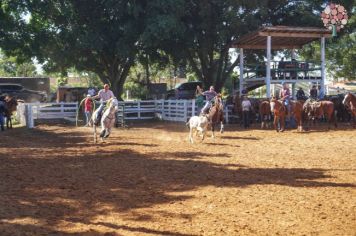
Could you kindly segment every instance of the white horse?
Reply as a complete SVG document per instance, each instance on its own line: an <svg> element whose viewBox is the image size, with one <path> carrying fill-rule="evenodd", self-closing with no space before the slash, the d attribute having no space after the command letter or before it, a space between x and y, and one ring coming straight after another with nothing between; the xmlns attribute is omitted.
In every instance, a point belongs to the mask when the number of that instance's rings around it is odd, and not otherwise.
<svg viewBox="0 0 356 236"><path fill-rule="evenodd" d="M116 120L116 113L118 110L118 102L117 98L113 98L106 102L108 103L108 107L104 112L101 118L100 125L101 123L101 129L100 136L103 142L105 138L108 138L111 132L112 127L114 127ZM99 108L93 113L91 121L93 125L94 137L94 143L97 143L97 139L96 128L95 122Z"/></svg>

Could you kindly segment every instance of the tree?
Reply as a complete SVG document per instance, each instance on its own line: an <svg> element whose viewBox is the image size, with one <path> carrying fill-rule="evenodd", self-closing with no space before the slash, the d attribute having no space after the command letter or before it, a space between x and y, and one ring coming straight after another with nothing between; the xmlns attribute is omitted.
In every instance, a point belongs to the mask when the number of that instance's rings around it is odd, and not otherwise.
<svg viewBox="0 0 356 236"><path fill-rule="evenodd" d="M79 71L88 71L96 73L104 83L110 84L113 91L116 95L121 95L124 83L130 68L134 62L143 25L141 16L144 6L135 1L95 0L90 1L80 0L73 1L67 0L39 1L25 0L21 1L7 0L2 7L1 17L11 23L11 27L6 27L2 32L0 40L5 49L15 54L27 57L36 57L39 62L44 64L44 71L63 71L73 66ZM16 32L20 35L24 36L18 46L18 50L8 46L12 38L10 32ZM23 20L23 15L30 15L28 22Z"/></svg>
<svg viewBox="0 0 356 236"><path fill-rule="evenodd" d="M243 35L264 25L321 26L319 15L323 1L319 0L310 1L262 0L252 0L248 1L230 0L225 1L215 0L187 0L167 1L153 0L148 3L150 9L146 12L147 22L147 26L142 37L146 45L158 45L166 52L174 57L175 61L187 61L197 76L203 82L206 87L212 84L219 90L230 76L234 68L239 62L239 58L232 62L229 54L229 50L233 42ZM254 61L263 60L262 53L257 51L253 54L249 53L246 58L249 62Z"/></svg>
<svg viewBox="0 0 356 236"><path fill-rule="evenodd" d="M11 77L15 76L20 77L28 77L35 76L37 75L36 68L36 67L32 61L28 62L24 62L19 64L17 59L13 56L9 56L9 57L5 55L0 51L0 76Z"/></svg>

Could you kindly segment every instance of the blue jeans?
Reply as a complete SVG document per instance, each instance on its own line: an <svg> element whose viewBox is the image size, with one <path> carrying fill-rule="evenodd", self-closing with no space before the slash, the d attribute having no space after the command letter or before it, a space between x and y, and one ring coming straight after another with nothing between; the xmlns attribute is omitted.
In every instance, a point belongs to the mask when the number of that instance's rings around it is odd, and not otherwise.
<svg viewBox="0 0 356 236"><path fill-rule="evenodd" d="M0 113L0 127L1 131L4 131L4 115Z"/></svg>
<svg viewBox="0 0 356 236"><path fill-rule="evenodd" d="M211 101L206 101L205 105L204 106L201 110L201 113L205 113L206 109L208 113L210 106L211 108Z"/></svg>
<svg viewBox="0 0 356 236"><path fill-rule="evenodd" d="M91 112L89 111L85 111L86 125L88 125L90 120L91 114Z"/></svg>
<svg viewBox="0 0 356 236"><path fill-rule="evenodd" d="M101 102L100 106L99 106L97 115L96 119L100 118L101 120L101 116L104 108L105 108L106 104L106 102Z"/></svg>

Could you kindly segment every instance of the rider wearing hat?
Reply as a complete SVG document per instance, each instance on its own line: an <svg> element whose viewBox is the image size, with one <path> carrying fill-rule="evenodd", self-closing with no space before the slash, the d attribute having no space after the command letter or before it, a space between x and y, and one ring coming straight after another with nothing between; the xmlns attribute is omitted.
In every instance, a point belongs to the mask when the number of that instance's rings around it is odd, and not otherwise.
<svg viewBox="0 0 356 236"><path fill-rule="evenodd" d="M93 96L92 99L96 99L100 98L100 101L101 103L98 109L98 111L95 123L97 124L100 122L103 110L106 105L107 101L115 97L113 93L109 88L109 86L110 85L106 84L104 85L104 89L101 89L96 96Z"/></svg>

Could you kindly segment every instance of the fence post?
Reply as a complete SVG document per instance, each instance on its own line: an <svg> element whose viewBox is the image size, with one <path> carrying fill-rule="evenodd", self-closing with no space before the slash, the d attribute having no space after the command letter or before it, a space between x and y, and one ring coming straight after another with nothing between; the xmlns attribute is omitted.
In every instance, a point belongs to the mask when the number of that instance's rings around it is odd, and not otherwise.
<svg viewBox="0 0 356 236"><path fill-rule="evenodd" d="M60 104L60 111L61 115L64 115L64 104L62 101Z"/></svg>
<svg viewBox="0 0 356 236"><path fill-rule="evenodd" d="M138 104L138 118L140 121L141 117L141 103L139 100L137 106Z"/></svg>
<svg viewBox="0 0 356 236"><path fill-rule="evenodd" d="M195 109L196 111L195 106L195 99L192 99L192 116L195 116L196 114Z"/></svg>
<svg viewBox="0 0 356 236"><path fill-rule="evenodd" d="M188 108L187 107L187 100L184 100L184 121L188 120L187 119Z"/></svg>
<svg viewBox="0 0 356 236"><path fill-rule="evenodd" d="M33 108L31 104L27 104L29 105L26 105L27 115L27 119L26 124L28 128L34 128L34 123L33 112Z"/></svg>

